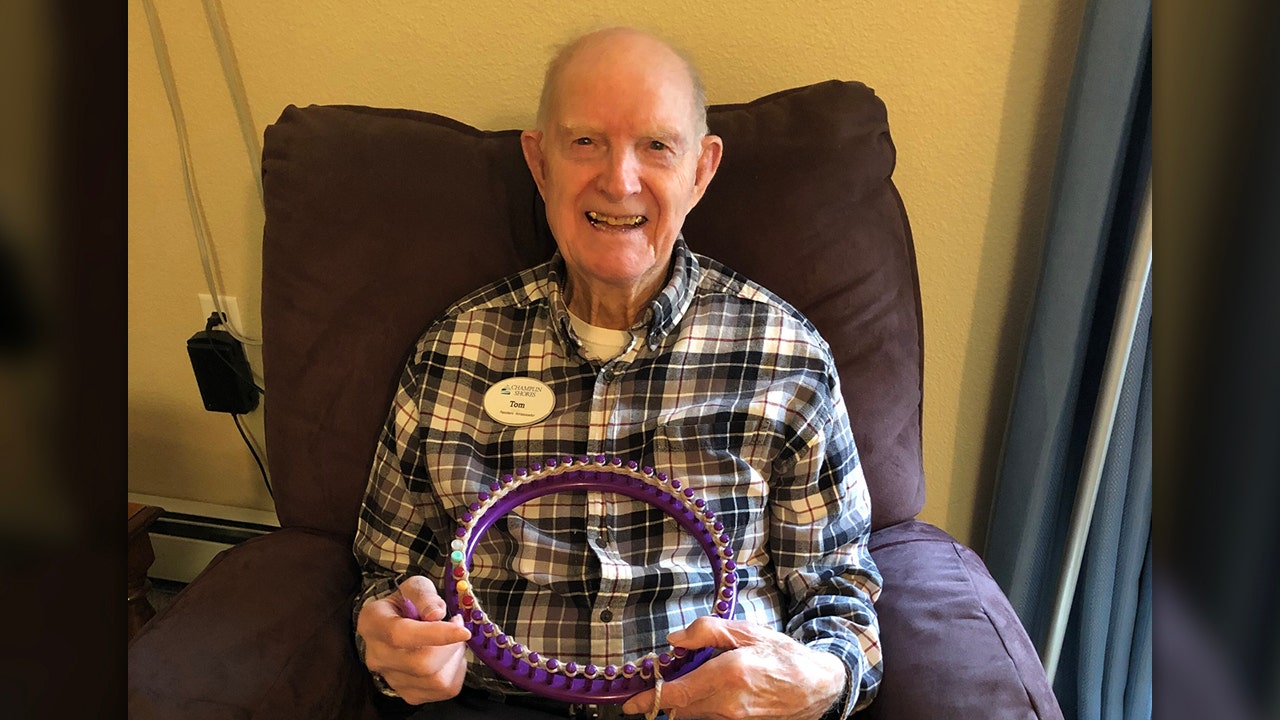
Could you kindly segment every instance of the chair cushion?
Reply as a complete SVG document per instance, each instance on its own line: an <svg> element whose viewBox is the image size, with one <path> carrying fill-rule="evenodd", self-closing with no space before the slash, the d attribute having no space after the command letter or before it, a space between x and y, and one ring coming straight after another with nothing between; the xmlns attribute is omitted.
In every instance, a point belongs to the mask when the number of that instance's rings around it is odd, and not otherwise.
<svg viewBox="0 0 1280 720"><path fill-rule="evenodd" d="M366 710L373 690L369 675L357 658L351 628L351 600L359 585L359 574L347 539L300 528L288 528L243 542L219 554L201 574L140 631L128 648L128 716L136 720L255 718L359 718Z"/></svg>
<svg viewBox="0 0 1280 720"><path fill-rule="evenodd" d="M438 115L407 110L344 106L288 107L266 131L263 162L266 219L263 258L264 371L270 394L265 403L266 436L278 514L284 526L301 525L351 536L373 451L402 364L413 341L446 306L466 292L549 257L554 248L539 197L521 156L517 130L486 132ZM923 505L924 489L920 444L921 326L914 254L905 214L890 177L895 158L883 103L860 83L831 81L768 96L747 104L711 106L707 117L713 132L725 138L725 160L702 203L688 218L684 233L691 246L772 289L811 318L834 349L873 501L873 527L883 527L913 517Z"/></svg>
<svg viewBox="0 0 1280 720"><path fill-rule="evenodd" d="M904 718L1014 720L1062 720L1063 716L1035 650L1009 602L976 554L941 530L927 523L913 520L871 533L871 553L884 577L884 586L876 607L880 623L885 671L877 699L858 718Z"/></svg>

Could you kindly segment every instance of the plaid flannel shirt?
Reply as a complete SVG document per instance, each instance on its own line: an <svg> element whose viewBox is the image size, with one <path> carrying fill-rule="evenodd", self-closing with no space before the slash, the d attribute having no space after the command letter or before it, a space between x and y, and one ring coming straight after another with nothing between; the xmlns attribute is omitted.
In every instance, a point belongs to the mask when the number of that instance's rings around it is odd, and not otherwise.
<svg viewBox="0 0 1280 720"><path fill-rule="evenodd" d="M727 527L740 565L736 617L765 625L841 658L849 670L852 690L840 716L867 705L876 693L882 668L874 603L882 580L866 546L871 521L869 499L830 350L813 325L785 301L713 260L693 254L681 239L676 242L671 278L632 333L631 347L609 362L592 361L581 354L562 294L563 262L561 256L480 290L454 305L422 335L402 376L376 452L353 547L364 577L353 613L413 574L427 575L439 588L458 517L491 480L550 457L604 454L652 466L696 489ZM470 576L480 603L505 632L546 656L614 665L667 647L666 635L713 611L714 576L701 546L660 509L614 493L576 490L531 500L494 523L475 549ZM519 428L495 422L483 410L482 397L494 383L510 377L534 377L553 389L555 408L544 421ZM468 685L514 692L469 653Z"/></svg>

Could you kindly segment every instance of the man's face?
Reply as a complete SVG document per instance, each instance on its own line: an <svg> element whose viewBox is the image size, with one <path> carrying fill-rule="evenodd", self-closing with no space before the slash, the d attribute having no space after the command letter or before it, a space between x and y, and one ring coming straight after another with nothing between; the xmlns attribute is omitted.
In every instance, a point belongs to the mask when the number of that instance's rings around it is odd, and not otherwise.
<svg viewBox="0 0 1280 720"><path fill-rule="evenodd" d="M581 50L562 72L558 95L543 132L526 132L522 138L526 158L545 202L549 224L573 281L588 282L595 291L618 290L643 296L656 291L664 281L673 246L687 214L701 198L720 160L721 139L702 135L696 129L692 86L683 64L665 48L656 49L641 41L637 47L628 47L629 39L620 39L620 46Z"/></svg>

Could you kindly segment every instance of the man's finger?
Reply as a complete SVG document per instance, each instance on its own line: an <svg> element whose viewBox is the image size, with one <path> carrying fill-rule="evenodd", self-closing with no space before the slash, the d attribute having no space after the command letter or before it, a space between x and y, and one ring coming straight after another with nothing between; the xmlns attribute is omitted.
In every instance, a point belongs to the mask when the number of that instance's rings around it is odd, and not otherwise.
<svg viewBox="0 0 1280 720"><path fill-rule="evenodd" d="M410 704L437 701L456 696L461 688L466 672L465 654L461 645L450 648L436 648L423 651L409 663L380 670L384 680Z"/></svg>
<svg viewBox="0 0 1280 720"><path fill-rule="evenodd" d="M399 586L398 594L410 602L419 615L419 619L427 621L437 621L444 620L447 610L446 604L433 584L428 578L418 575L405 579ZM409 616L411 614L402 610L401 615Z"/></svg>
<svg viewBox="0 0 1280 720"><path fill-rule="evenodd" d="M711 659L701 666L675 680L664 682L660 702L663 709L669 709L671 716L688 717L703 717L706 711L715 707L716 701L724 693L726 686L733 687L731 665L726 663L723 655ZM650 697L650 705L642 707L641 712L647 712L653 703Z"/></svg>
<svg viewBox="0 0 1280 720"><path fill-rule="evenodd" d="M625 702L622 709L624 714L637 715L648 713L652 707L655 695L655 690L645 690L633 696Z"/></svg>
<svg viewBox="0 0 1280 720"><path fill-rule="evenodd" d="M682 717L686 716L699 717L697 711L709 707L709 703L726 689L726 683L732 684L740 676L735 663L730 660L728 652L713 657L697 668L678 678L663 683L660 702L663 709L669 709ZM654 690L646 690L630 698L622 707L626 714L643 714L651 711L656 694Z"/></svg>
<svg viewBox="0 0 1280 720"><path fill-rule="evenodd" d="M361 617L368 615L370 619L376 619L381 622L398 619L426 620L427 619L420 610L415 618L411 610L419 610L415 602L413 608L407 607L402 595L397 592L375 601L368 602L361 610ZM433 621L444 620L443 616L432 618Z"/></svg>
<svg viewBox="0 0 1280 720"><path fill-rule="evenodd" d="M668 641L674 646L694 649L710 647L721 650L729 650L752 644L757 640L759 627L752 623L740 620L727 620L711 616L704 616L697 619L684 629L675 631L668 635Z"/></svg>
<svg viewBox="0 0 1280 720"><path fill-rule="evenodd" d="M464 625L459 615L446 621L414 621L402 618L389 625L387 643L397 649L408 650L425 647L435 647L465 642L471 638L471 633Z"/></svg>

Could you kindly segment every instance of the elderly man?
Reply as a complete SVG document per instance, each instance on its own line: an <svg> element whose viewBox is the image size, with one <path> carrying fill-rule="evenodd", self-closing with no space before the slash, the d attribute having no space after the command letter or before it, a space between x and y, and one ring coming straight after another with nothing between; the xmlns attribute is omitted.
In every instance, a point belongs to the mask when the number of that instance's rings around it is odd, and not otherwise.
<svg viewBox="0 0 1280 720"><path fill-rule="evenodd" d="M691 253L680 234L684 219L707 190L722 157L722 140L707 133L702 87L691 64L660 39L628 28L584 35L561 51L548 67L536 126L520 138L559 252L550 261L461 299L423 335L406 367L375 457L354 549L363 571L364 590L355 601L357 644L382 691L424 708L422 717L576 717L665 712L679 718L844 718L873 699L882 672L874 602L882 580L867 551L869 500L830 350L812 325L786 302L709 258ZM716 648L719 654L688 674L601 712L522 693L466 653L469 632L459 617L449 618L439 594L456 522L470 499L493 479L551 456L614 455L661 469L698 490L726 527L738 561L738 608L732 621L709 616L717 590L700 547L654 506L614 493L594 490L546 496L519 506L477 548L471 582L504 629L547 656L611 664L667 647ZM509 378L528 379L545 397L545 417L515 419L484 405L489 388ZM406 599L422 614L406 613Z"/></svg>

